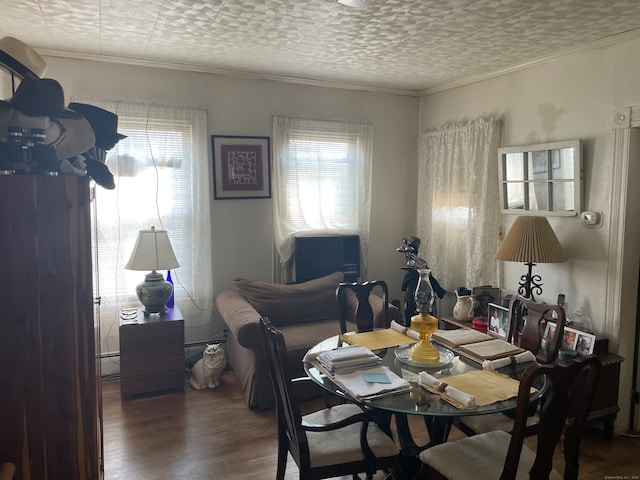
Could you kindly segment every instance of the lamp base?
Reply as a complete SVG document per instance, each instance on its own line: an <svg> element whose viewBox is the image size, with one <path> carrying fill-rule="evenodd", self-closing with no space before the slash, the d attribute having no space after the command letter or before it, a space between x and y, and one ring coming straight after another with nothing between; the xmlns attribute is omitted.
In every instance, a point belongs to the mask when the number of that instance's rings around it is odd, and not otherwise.
<svg viewBox="0 0 640 480"><path fill-rule="evenodd" d="M163 315L166 311L166 304L173 291L173 286L170 282L165 281L163 275L154 270L145 276L145 281L136 286L136 293L139 300L145 307L144 316L147 317L151 314L158 314Z"/></svg>

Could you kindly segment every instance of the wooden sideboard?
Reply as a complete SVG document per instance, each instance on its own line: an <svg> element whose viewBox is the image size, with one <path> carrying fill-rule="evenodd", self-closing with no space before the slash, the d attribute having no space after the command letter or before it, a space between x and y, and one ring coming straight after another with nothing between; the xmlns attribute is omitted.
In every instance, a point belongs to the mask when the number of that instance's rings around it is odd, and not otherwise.
<svg viewBox="0 0 640 480"><path fill-rule="evenodd" d="M70 176L51 177L42 175L0 175L0 246L1 283L0 298L2 313L0 319L0 411L3 417L0 432L0 463L13 462L18 477L25 480L99 480L101 473L101 427L99 405L98 351L95 335L91 245L90 188L89 178Z"/></svg>

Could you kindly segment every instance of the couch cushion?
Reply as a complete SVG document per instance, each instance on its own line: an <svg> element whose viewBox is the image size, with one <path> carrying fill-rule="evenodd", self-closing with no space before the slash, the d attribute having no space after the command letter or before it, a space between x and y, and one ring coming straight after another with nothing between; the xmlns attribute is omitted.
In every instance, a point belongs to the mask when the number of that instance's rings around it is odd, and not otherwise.
<svg viewBox="0 0 640 480"><path fill-rule="evenodd" d="M336 272L330 275L298 284L277 284L241 278L235 280L236 286L249 303L263 316L267 316L273 325L278 326L338 318L338 313L335 292L339 283L344 281L344 273Z"/></svg>

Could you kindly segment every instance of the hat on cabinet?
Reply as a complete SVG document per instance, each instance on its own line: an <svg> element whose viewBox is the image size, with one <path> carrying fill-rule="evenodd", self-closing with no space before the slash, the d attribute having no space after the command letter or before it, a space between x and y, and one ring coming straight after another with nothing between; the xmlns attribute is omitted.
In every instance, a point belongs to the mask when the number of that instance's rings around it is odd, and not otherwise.
<svg viewBox="0 0 640 480"><path fill-rule="evenodd" d="M118 116L109 111L93 105L81 103L70 103L68 107L73 110L83 115L89 122L94 132L96 138L95 145L96 147L108 150L121 140L128 137L117 132L118 126Z"/></svg>
<svg viewBox="0 0 640 480"><path fill-rule="evenodd" d="M0 141L8 141L8 132L10 127L17 127L27 130L38 128L45 130L46 135L45 144L55 148L58 160L75 156L88 150L95 144L95 136L90 124L82 115L65 107L63 88L55 79L42 79L30 76L26 76L21 82L12 98L8 100L0 100Z"/></svg>
<svg viewBox="0 0 640 480"><path fill-rule="evenodd" d="M22 77L26 77L30 75L37 77L42 77L46 70L46 64L42 58L33 48L21 41L13 37L8 36L0 39L0 65L7 67L10 71L15 73Z"/></svg>

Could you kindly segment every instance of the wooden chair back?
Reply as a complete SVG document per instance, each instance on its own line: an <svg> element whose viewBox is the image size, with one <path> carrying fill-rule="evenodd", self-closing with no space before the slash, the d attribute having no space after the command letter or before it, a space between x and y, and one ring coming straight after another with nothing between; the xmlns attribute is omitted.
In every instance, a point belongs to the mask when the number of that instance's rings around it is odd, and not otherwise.
<svg viewBox="0 0 640 480"><path fill-rule="evenodd" d="M388 307L389 301L388 287L385 281L379 280L375 280L362 283L340 283L336 290L336 298L338 306L341 333L346 333L348 330L347 322L355 324L357 332L361 332L372 331L374 327L374 315L372 307L369 301L369 297L375 289L381 293L385 322L389 317Z"/></svg>
<svg viewBox="0 0 640 480"><path fill-rule="evenodd" d="M301 427L302 423L302 416L294 389L290 388L291 380L288 373L286 345L282 333L265 318L261 318L260 323L263 347L273 384L274 390L278 428L278 436L279 452L285 452L289 451L298 465L309 465L310 461L306 433Z"/></svg>
<svg viewBox="0 0 640 480"><path fill-rule="evenodd" d="M510 329L509 338L521 347L532 352L540 363L552 363L557 357L558 351L562 345L563 333L566 321L565 309L557 305L538 303L520 295L512 295L510 302ZM548 322L555 322L555 330L548 345L543 348L543 339ZM517 338L519 326L524 322L526 317L526 323L522 328L520 339Z"/></svg>
<svg viewBox="0 0 640 480"><path fill-rule="evenodd" d="M553 455L559 440L563 439L565 463L565 480L578 479L578 462L580 442L594 395L599 376L601 364L597 356L589 355L569 363L559 362L552 364L530 366L525 372L520 381L514 426L501 480L515 479L525 434L528 412L530 389L535 379L542 375L546 375L550 385L540 412L537 435L537 444L534 463L530 471L531 478L547 478L553 467Z"/></svg>
<svg viewBox="0 0 640 480"><path fill-rule="evenodd" d="M307 377L293 380L288 373L286 345L282 333L263 316L260 320L261 339L274 388L278 429L278 462L276 474L276 480L284 480L288 451L291 455L299 468L299 478L312 480L352 474L357 479L357 473L366 472L367 479L372 479L374 473L381 468L389 469L396 467L398 450L390 436L384 436L385 442L379 440L381 432L378 427L370 422L373 417L372 412L366 412L362 407L351 404L342 405L319 412L322 422L307 422L308 416L302 417L299 405L295 393L294 384L300 381L311 380ZM341 428L358 424L359 440L343 445L344 449L332 453L334 457L329 457L327 452L336 446L327 449L327 445L337 445L344 434L339 433ZM319 439L317 434L328 434L335 433L330 438ZM379 458L374 454L373 447L382 454ZM313 435L310 441L306 431ZM315 466L311 461L315 454ZM336 462L330 463L329 458Z"/></svg>

